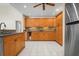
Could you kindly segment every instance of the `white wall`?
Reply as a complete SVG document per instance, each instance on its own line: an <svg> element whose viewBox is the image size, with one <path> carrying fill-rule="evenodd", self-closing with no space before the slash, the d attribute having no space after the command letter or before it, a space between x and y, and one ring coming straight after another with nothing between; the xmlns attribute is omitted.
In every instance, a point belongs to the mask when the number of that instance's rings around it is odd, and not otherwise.
<svg viewBox="0 0 79 59"><path fill-rule="evenodd" d="M16 23L17 19L19 21L21 21L22 25L22 32L23 30L23 17L21 13L9 4L5 3L6 4L1 4L0 2L0 23L3 22L5 22L6 26L6 29L13 29L11 30L16 29Z"/></svg>

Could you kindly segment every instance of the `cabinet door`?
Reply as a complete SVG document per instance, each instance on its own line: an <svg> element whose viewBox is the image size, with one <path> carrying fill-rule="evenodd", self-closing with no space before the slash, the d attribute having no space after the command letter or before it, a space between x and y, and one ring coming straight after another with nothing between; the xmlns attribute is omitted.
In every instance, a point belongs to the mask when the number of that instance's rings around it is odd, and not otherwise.
<svg viewBox="0 0 79 59"><path fill-rule="evenodd" d="M48 32L48 39L53 41L53 40L57 39L55 38L56 36L56 32L52 31Z"/></svg>
<svg viewBox="0 0 79 59"><path fill-rule="evenodd" d="M55 18L30 18L26 20L25 21L26 27L40 27L38 26L42 27L53 26L54 26L55 21L54 23L55 19Z"/></svg>
<svg viewBox="0 0 79 59"><path fill-rule="evenodd" d="M23 33L21 33L17 35L16 45L16 49L17 55L21 50L21 49L25 47L25 34Z"/></svg>
<svg viewBox="0 0 79 59"><path fill-rule="evenodd" d="M23 37L25 36L25 40L26 42L29 38L29 33L27 32L25 32L25 35Z"/></svg>
<svg viewBox="0 0 79 59"><path fill-rule="evenodd" d="M39 40L43 41L48 40L46 41L55 40L55 32L49 31L43 31L41 32L32 32L32 37L31 35L33 41L34 40Z"/></svg>
<svg viewBox="0 0 79 59"><path fill-rule="evenodd" d="M16 44L16 53L18 54L21 48L21 40L20 42L21 38L19 37L17 37Z"/></svg>
<svg viewBox="0 0 79 59"><path fill-rule="evenodd" d="M49 31L43 31L45 32L41 32L41 38L40 36L41 40L46 40L48 41L53 40L51 41L55 40L55 32Z"/></svg>
<svg viewBox="0 0 79 59"><path fill-rule="evenodd" d="M22 45L21 49L25 47L25 33L21 33L23 34L19 34L21 35L20 40L21 38L20 43L21 41L21 47Z"/></svg>
<svg viewBox="0 0 79 59"><path fill-rule="evenodd" d="M16 55L16 51L15 48L16 50L15 42L15 38L12 36L8 36L4 37L4 49L3 53L4 51L4 56L15 56Z"/></svg>
<svg viewBox="0 0 79 59"><path fill-rule="evenodd" d="M62 37L63 31L62 32L63 27L62 29L63 25L63 12L62 12L57 16L56 21L56 26L57 24L56 33L56 40L61 46L63 42L63 35Z"/></svg>
<svg viewBox="0 0 79 59"><path fill-rule="evenodd" d="M57 16L56 21L56 25L59 26L63 25L63 13L62 12Z"/></svg>
<svg viewBox="0 0 79 59"><path fill-rule="evenodd" d="M31 39L32 40L40 40L40 32L35 31L37 32L32 32Z"/></svg>
<svg viewBox="0 0 79 59"><path fill-rule="evenodd" d="M40 32L40 40L44 41L47 40L48 40L48 35L47 31L42 31L44 32Z"/></svg>
<svg viewBox="0 0 79 59"><path fill-rule="evenodd" d="M63 36L62 33L63 35L62 26L58 27L57 28L57 38L56 40L61 46L63 42L62 38L63 40Z"/></svg>

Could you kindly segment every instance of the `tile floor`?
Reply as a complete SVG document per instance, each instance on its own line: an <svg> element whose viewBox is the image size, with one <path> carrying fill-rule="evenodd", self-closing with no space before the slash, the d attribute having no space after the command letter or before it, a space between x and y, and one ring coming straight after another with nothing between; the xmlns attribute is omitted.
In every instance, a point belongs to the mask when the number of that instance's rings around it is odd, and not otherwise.
<svg viewBox="0 0 79 59"><path fill-rule="evenodd" d="M61 46L55 42L53 41L27 41L25 45L25 47L21 53L20 52L19 56L63 56L64 54L63 50L64 50L63 46Z"/></svg>

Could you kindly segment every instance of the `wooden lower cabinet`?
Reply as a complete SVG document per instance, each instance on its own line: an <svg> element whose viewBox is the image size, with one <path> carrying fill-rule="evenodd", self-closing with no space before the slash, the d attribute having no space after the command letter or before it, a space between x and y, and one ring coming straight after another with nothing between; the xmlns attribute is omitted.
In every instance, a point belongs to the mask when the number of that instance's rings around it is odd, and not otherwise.
<svg viewBox="0 0 79 59"><path fill-rule="evenodd" d="M21 45L21 41L20 36L18 39L17 37L16 48L16 53L18 54L22 46Z"/></svg>
<svg viewBox="0 0 79 59"><path fill-rule="evenodd" d="M63 43L63 29L62 31L63 27L63 12L60 12L56 17L56 28L57 26L56 31L56 40L61 46Z"/></svg>
<svg viewBox="0 0 79 59"><path fill-rule="evenodd" d="M20 34L16 34L7 36L4 37L4 48L3 52L5 53L3 53L4 55L5 56L16 56L25 46L25 37L24 33L18 33Z"/></svg>
<svg viewBox="0 0 79 59"><path fill-rule="evenodd" d="M15 47L16 43L15 40L16 40L14 36L14 35L10 36L5 36L4 39L4 48L3 52L4 56L15 56L16 55L15 51L16 53L16 45Z"/></svg>
<svg viewBox="0 0 79 59"><path fill-rule="evenodd" d="M25 46L25 34L21 33L22 34L18 34L18 37L16 41L16 52L19 53L21 49Z"/></svg>
<svg viewBox="0 0 79 59"><path fill-rule="evenodd" d="M56 38L56 32L52 31L50 32L48 32L48 39L51 40L55 40Z"/></svg>
<svg viewBox="0 0 79 59"><path fill-rule="evenodd" d="M31 40L40 40L40 32L38 32L34 31L36 32L31 32Z"/></svg>
<svg viewBox="0 0 79 59"><path fill-rule="evenodd" d="M44 41L47 40L45 41L55 40L55 32L51 31L35 31L37 32L32 32L31 39L32 40L38 40L36 41L40 40Z"/></svg>
<svg viewBox="0 0 79 59"><path fill-rule="evenodd" d="M57 30L56 35L57 33L56 37L56 41L61 45L63 44L63 35L62 26L58 26L60 27L57 27Z"/></svg>
<svg viewBox="0 0 79 59"><path fill-rule="evenodd" d="M25 32L25 40L26 42L29 38L29 33L27 32Z"/></svg>

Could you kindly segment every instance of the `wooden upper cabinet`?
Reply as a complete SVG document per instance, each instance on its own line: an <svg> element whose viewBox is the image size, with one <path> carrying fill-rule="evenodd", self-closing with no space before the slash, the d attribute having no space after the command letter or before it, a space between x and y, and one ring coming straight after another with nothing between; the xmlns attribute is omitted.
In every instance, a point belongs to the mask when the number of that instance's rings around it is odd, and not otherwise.
<svg viewBox="0 0 79 59"><path fill-rule="evenodd" d="M54 26L55 23L54 22L55 18L30 18L26 20L25 21L26 25L25 23L26 27L38 27L36 26L40 27L44 27L47 26L45 27L50 26Z"/></svg>
<svg viewBox="0 0 79 59"><path fill-rule="evenodd" d="M24 27L28 26L27 25L26 22L27 24L27 19L29 19L29 17L28 16L24 16Z"/></svg>
<svg viewBox="0 0 79 59"><path fill-rule="evenodd" d="M63 22L62 18L63 20L63 12L60 12L56 17L56 25L58 26L62 26Z"/></svg>
<svg viewBox="0 0 79 59"><path fill-rule="evenodd" d="M57 27L57 41L61 46L63 43L63 33L62 26L58 26L60 27Z"/></svg>
<svg viewBox="0 0 79 59"><path fill-rule="evenodd" d="M61 46L63 43L63 29L62 31L63 27L63 21L62 23L63 19L63 12L61 12L61 14L60 12L58 16L57 14L56 21L56 26L57 24L56 33L56 40Z"/></svg>

